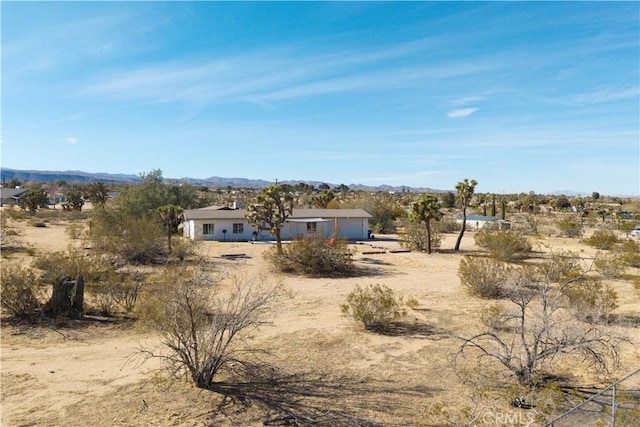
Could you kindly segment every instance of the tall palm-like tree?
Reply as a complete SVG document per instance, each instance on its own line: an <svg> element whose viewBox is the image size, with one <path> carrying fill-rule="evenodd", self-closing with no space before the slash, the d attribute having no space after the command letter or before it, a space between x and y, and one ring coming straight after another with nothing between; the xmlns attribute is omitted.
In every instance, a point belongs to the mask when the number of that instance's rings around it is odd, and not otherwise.
<svg viewBox="0 0 640 427"><path fill-rule="evenodd" d="M459 251L461 242L466 228L466 210L473 196L477 182L477 181L473 179L470 182L466 177L462 182L458 182L456 186L457 195L456 196L458 205L458 209L462 211L463 219L462 226L454 248L455 251Z"/></svg>
<svg viewBox="0 0 640 427"><path fill-rule="evenodd" d="M270 233L276 237L277 250L279 255L283 254L281 238L281 230L286 220L293 212L293 196L288 192L284 191L282 187L277 185L272 185L263 189L261 193L256 196L256 200L248 208L248 213L246 218L249 223L259 229L264 229L268 227Z"/></svg>
<svg viewBox="0 0 640 427"><path fill-rule="evenodd" d="M183 210L180 206L172 205L164 205L157 208L159 214L167 231L168 252L171 253L172 247L171 242L171 238L174 227L183 211Z"/></svg>
<svg viewBox="0 0 640 427"><path fill-rule="evenodd" d="M425 194L422 198L411 204L410 215L411 220L425 223L427 234L427 253L432 254L431 235L431 220L440 220L443 215L440 211L440 205L437 198L429 194Z"/></svg>

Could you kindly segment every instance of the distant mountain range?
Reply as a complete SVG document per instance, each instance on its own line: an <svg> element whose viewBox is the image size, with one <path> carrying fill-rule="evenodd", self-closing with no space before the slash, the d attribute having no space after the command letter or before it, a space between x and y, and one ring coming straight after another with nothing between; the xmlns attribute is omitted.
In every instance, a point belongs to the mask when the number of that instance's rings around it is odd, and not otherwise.
<svg viewBox="0 0 640 427"><path fill-rule="evenodd" d="M139 182L141 178L137 175L127 174L93 173L81 171L55 171L21 170L6 168L0 168L1 181L3 184L14 178L22 182L51 182L63 180L69 183L81 183L102 182L106 184L125 184ZM186 178L164 178L170 181L187 182L194 185L212 187L253 188L262 188L272 184L274 182L257 179L212 177L202 179ZM430 192L435 193L448 191L422 187L418 188L406 186L392 186L388 185L370 186L359 184L351 184L347 186L353 190L381 191L392 192ZM313 181L293 180L295 181L281 181L280 184L296 185L302 183L318 187L325 182ZM341 184L325 183L333 188Z"/></svg>

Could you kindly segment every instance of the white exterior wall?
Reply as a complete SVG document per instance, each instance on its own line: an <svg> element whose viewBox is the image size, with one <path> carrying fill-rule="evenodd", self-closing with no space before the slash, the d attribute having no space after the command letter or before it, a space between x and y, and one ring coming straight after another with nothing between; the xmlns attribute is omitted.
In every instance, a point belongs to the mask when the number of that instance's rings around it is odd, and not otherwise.
<svg viewBox="0 0 640 427"><path fill-rule="evenodd" d="M339 238L354 240L362 240L368 238L368 219L364 218L339 218L337 221ZM283 239L289 239L301 236L310 235L307 231L307 223L293 222L287 222L283 228L281 235ZM326 221L316 222L316 233L322 233L323 236L328 238L334 234L336 223L335 219L329 219Z"/></svg>
<svg viewBox="0 0 640 427"><path fill-rule="evenodd" d="M238 219L234 220L230 219L226 220L216 219L218 220L193 220L185 221L184 236L196 240L237 241L235 240L246 241L251 240L253 232L258 230L253 227L244 219ZM214 223L214 235L203 235L203 224ZM233 224L243 224L243 233L233 234ZM263 240L265 231L258 237ZM227 230L225 235L222 230Z"/></svg>
<svg viewBox="0 0 640 427"><path fill-rule="evenodd" d="M209 240L222 241L226 240L230 241L239 240L248 241L252 240L253 232L257 232L257 228L252 226L244 219L214 219L204 220L199 219L184 221L183 235L194 240ZM368 218L338 218L339 238L354 240L364 240L368 238ZM307 223L301 222L286 222L281 232L281 236L283 240L289 240L296 237L310 235L307 231ZM335 222L334 218L329 220L316 223L316 232L322 232L325 237L329 237L334 234ZM205 236L203 233L203 225L209 223L214 223L214 234ZM258 236L258 240L263 241L276 239L267 231L262 231ZM243 234L233 234L233 223L243 223ZM226 235L221 231L227 229Z"/></svg>

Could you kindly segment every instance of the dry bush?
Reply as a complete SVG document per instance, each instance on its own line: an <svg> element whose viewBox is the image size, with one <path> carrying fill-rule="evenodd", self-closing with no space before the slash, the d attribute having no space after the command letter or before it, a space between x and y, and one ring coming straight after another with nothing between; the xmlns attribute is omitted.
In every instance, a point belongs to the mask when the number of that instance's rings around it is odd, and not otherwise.
<svg viewBox="0 0 640 427"><path fill-rule="evenodd" d="M313 276L321 276L344 275L352 273L354 269L351 252L346 241L334 238L326 239L320 236L308 236L294 239L291 243L283 246L282 255L275 250L265 252L266 260L279 271Z"/></svg>
<svg viewBox="0 0 640 427"><path fill-rule="evenodd" d="M629 267L636 268L640 268L640 244L631 240L629 240L624 242L616 247L616 251L622 259L625 264Z"/></svg>
<svg viewBox="0 0 640 427"><path fill-rule="evenodd" d="M585 279L573 281L563 288L563 293L568 297L570 309L575 317L581 320L590 322L605 321L609 321L614 311L618 306L618 296L615 290L609 285L595 279Z"/></svg>
<svg viewBox="0 0 640 427"><path fill-rule="evenodd" d="M574 219L565 218L557 222L557 226L560 231L564 236L573 238L574 237L581 237L584 232L584 228L581 222L579 222Z"/></svg>
<svg viewBox="0 0 640 427"><path fill-rule="evenodd" d="M595 259L594 262L595 269L605 278L619 278L623 276L628 265L623 257L617 254L610 254L604 255L598 254Z"/></svg>
<svg viewBox="0 0 640 427"><path fill-rule="evenodd" d="M500 298L503 294L503 285L508 276L510 271L510 267L499 261L489 258L466 256L460 261L458 269L458 275L462 285L470 295L477 296L483 298Z"/></svg>
<svg viewBox="0 0 640 427"><path fill-rule="evenodd" d="M140 302L137 308L142 324L161 333L163 349L141 349L139 355L145 358L160 358L165 364L166 371L172 376L178 378L189 378L197 387L218 392L219 377L231 377L255 365L259 349L250 345L250 337L258 329L268 323L275 306L286 293L281 285L268 285L259 280L245 280L235 277L223 282L208 270L206 265L202 264L192 267L167 268L157 277Z"/></svg>
<svg viewBox="0 0 640 427"><path fill-rule="evenodd" d="M36 321L41 315L42 306L41 301L44 295L44 290L34 271L30 269L26 269L12 264L2 263L1 269L2 273L0 300L4 312L8 313L11 317L32 322Z"/></svg>
<svg viewBox="0 0 640 427"><path fill-rule="evenodd" d="M551 281L554 262L553 256L536 267L522 266L513 269L508 284L504 290L509 306L504 312L496 311L486 319L491 328L464 340L454 358L456 366L461 366L463 360L470 357L478 364L477 369L484 370L500 367L511 373L521 386L535 386L561 362L584 362L598 373L606 373L619 364L621 345L630 341L617 330L607 327L605 320L616 306L616 295L609 287L600 285L595 281L586 279L584 275L557 283ZM500 331L494 328L500 325Z"/></svg>
<svg viewBox="0 0 640 427"><path fill-rule="evenodd" d="M609 230L597 230L588 238L584 240L586 244L600 250L608 250L614 247L618 240L617 236L613 231Z"/></svg>
<svg viewBox="0 0 640 427"><path fill-rule="evenodd" d="M477 231L474 237L476 244L481 247L489 250L489 256L497 260L507 262L511 262L526 258L531 253L532 249L531 245L526 237L517 231L511 230L483 230Z"/></svg>
<svg viewBox="0 0 640 427"><path fill-rule="evenodd" d="M428 247L428 234L423 223L412 221L403 221L401 231L399 231L400 241L400 245L407 248L422 251L426 251ZM435 230L435 225L439 223L439 221L432 221L431 224L432 228L431 233L431 248L436 249L440 247L441 243L441 234Z"/></svg>
<svg viewBox="0 0 640 427"><path fill-rule="evenodd" d="M66 278L74 278L80 275L84 277L87 283L96 282L109 275L113 270L112 263L107 259L103 257L95 255L86 255L81 249L77 248L69 247L66 252L61 251L48 254L37 257L33 262L33 266L43 272L42 277L43 282L48 283L56 283Z"/></svg>
<svg viewBox="0 0 640 427"><path fill-rule="evenodd" d="M482 323L491 330L503 330L507 329L506 324L507 314L505 308L500 304L493 304L481 310L479 315Z"/></svg>
<svg viewBox="0 0 640 427"><path fill-rule="evenodd" d="M380 331L385 331L389 329L393 322L400 320L407 313L404 302L396 296L393 290L387 286L377 284L362 288L358 284L355 289L347 297L347 302L341 305L341 311L346 315L362 323L367 330Z"/></svg>
<svg viewBox="0 0 640 427"><path fill-rule="evenodd" d="M70 239L76 240L80 238L83 234L83 232L85 228L82 224L75 223L67 225L66 230L65 230Z"/></svg>

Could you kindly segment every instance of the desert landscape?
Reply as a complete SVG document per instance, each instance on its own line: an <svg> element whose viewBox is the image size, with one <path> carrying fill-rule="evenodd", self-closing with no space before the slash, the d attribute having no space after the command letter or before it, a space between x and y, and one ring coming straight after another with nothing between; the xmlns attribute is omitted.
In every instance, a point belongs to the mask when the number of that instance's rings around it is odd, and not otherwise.
<svg viewBox="0 0 640 427"><path fill-rule="evenodd" d="M157 359L144 360L137 351L142 348L158 348L160 336L138 329L132 320L89 316L62 326L21 324L3 319L1 348L2 380L2 426L61 425L199 426L204 425L424 425L464 423L453 415L467 406L477 411L506 411L525 425L537 425L524 409L510 407L496 400L476 401L477 384L464 383L452 367L451 356L459 349L462 337L468 337L483 328L477 314L492 301L467 296L456 274L462 255L480 252L470 231L464 237L460 254L451 251L457 234L445 234L440 251L430 254L402 251L395 235L378 236L375 240L350 243L359 274L343 278L311 278L274 274L261 255L271 245L242 242L200 242L196 250L220 271L247 278L263 275L267 282L281 281L289 295L276 307L272 324L264 325L253 339L258 348L269 352L265 359L280 372L287 381L269 392L279 405L310 414L308 419L289 420L261 405L228 401L218 394L198 389L187 382L166 380ZM413 298L419 303L397 327L384 334L371 332L341 313L340 306L356 285L385 284L405 299ZM41 227L29 226L27 221L8 220L7 227L15 230L23 242L37 254L66 250L69 245L85 248L86 241L69 238L64 220ZM619 327L637 344L639 296L630 282L612 279L611 283L621 299L616 314L633 322ZM575 251L588 263L597 252L577 239L549 236L535 239L534 251L541 253L560 248ZM620 367L610 378L620 377L640 366L640 350L630 344L624 348ZM573 365L562 368L573 385L603 386L602 380ZM29 264L31 255L15 252L1 262ZM488 395L500 390L501 379L495 376L495 384L485 384ZM477 424L489 424L485 415Z"/></svg>

